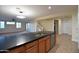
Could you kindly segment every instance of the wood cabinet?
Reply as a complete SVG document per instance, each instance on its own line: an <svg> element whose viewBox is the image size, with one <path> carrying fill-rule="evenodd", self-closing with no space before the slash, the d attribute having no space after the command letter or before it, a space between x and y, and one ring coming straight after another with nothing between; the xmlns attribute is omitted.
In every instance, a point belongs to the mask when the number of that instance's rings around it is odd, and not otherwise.
<svg viewBox="0 0 79 59"><path fill-rule="evenodd" d="M39 40L39 53L44 53L49 51L50 49L50 36L46 36L48 37L45 37Z"/></svg>
<svg viewBox="0 0 79 59"><path fill-rule="evenodd" d="M36 41L34 41L25 45L26 54L27 53L37 53L38 51L38 40Z"/></svg>
<svg viewBox="0 0 79 59"><path fill-rule="evenodd" d="M45 39L43 38L39 40L39 53L45 53Z"/></svg>
<svg viewBox="0 0 79 59"><path fill-rule="evenodd" d="M23 53L25 50L24 46L19 46L21 47L17 47L10 50L11 53Z"/></svg>
<svg viewBox="0 0 79 59"><path fill-rule="evenodd" d="M36 45L26 50L26 53L38 53L38 46Z"/></svg>
<svg viewBox="0 0 79 59"><path fill-rule="evenodd" d="M38 45L38 40L31 42L27 44L25 44L25 48L28 49L36 45Z"/></svg>
<svg viewBox="0 0 79 59"><path fill-rule="evenodd" d="M50 49L50 45L51 47L50 42L50 36L46 36L46 37L41 38L35 41L31 42L27 44L22 45L18 47L11 49L10 52L17 53L44 53L49 51Z"/></svg>

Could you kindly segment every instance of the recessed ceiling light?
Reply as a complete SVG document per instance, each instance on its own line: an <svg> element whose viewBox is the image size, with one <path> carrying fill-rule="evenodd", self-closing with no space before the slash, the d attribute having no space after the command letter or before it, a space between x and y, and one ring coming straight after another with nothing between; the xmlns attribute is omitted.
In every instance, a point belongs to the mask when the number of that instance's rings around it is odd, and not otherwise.
<svg viewBox="0 0 79 59"><path fill-rule="evenodd" d="M27 18L25 16L19 15L16 17L22 19Z"/></svg>
<svg viewBox="0 0 79 59"><path fill-rule="evenodd" d="M51 6L49 6L48 9L51 10Z"/></svg>
<svg viewBox="0 0 79 59"><path fill-rule="evenodd" d="M10 12L11 14L16 15L28 16L32 16L35 12L32 10L28 8L26 8L22 6L17 7L13 6L11 7L7 8L9 9L5 8L8 10L5 12Z"/></svg>
<svg viewBox="0 0 79 59"><path fill-rule="evenodd" d="M23 13L23 11L19 11L19 13Z"/></svg>
<svg viewBox="0 0 79 59"><path fill-rule="evenodd" d="M20 10L21 9L17 7L16 9Z"/></svg>

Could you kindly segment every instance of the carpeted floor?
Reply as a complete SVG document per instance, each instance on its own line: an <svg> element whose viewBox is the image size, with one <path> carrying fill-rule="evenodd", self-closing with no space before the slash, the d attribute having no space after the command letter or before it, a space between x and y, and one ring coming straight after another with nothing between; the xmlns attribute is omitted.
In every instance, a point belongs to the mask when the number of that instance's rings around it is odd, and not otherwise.
<svg viewBox="0 0 79 59"><path fill-rule="evenodd" d="M59 35L57 38L57 42L54 48L53 48L48 52L51 53L78 53L79 52L78 48L77 43L72 41L72 37L71 36L66 34L61 34L63 35Z"/></svg>

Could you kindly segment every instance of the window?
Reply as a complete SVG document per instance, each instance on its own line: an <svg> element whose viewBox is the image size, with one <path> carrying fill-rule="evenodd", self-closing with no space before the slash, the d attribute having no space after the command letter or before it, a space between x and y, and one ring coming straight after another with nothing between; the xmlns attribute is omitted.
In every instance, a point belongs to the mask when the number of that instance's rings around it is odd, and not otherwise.
<svg viewBox="0 0 79 59"><path fill-rule="evenodd" d="M26 23L26 31L29 32L30 32L30 23Z"/></svg>
<svg viewBox="0 0 79 59"><path fill-rule="evenodd" d="M7 22L6 24L14 25L16 23L14 22Z"/></svg>
<svg viewBox="0 0 79 59"><path fill-rule="evenodd" d="M34 32L34 27L32 23L26 23L26 31L29 32Z"/></svg>
<svg viewBox="0 0 79 59"><path fill-rule="evenodd" d="M16 28L21 28L21 22L16 22Z"/></svg>
<svg viewBox="0 0 79 59"><path fill-rule="evenodd" d="M4 21L0 21L0 28L5 28L5 22Z"/></svg>

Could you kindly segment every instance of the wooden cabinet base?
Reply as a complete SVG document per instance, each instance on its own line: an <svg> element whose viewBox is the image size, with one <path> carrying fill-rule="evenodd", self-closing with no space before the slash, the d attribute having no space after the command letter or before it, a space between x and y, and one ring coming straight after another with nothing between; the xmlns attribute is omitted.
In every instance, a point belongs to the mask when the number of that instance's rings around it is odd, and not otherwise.
<svg viewBox="0 0 79 59"><path fill-rule="evenodd" d="M25 50L24 46L19 46L21 47L17 47L15 48L10 50L10 53L23 53Z"/></svg>
<svg viewBox="0 0 79 59"><path fill-rule="evenodd" d="M15 48L11 50L10 51L10 52L17 53L45 53L49 51L50 49L50 36L45 36L47 37L44 37L40 39L27 44L22 45L19 47Z"/></svg>

